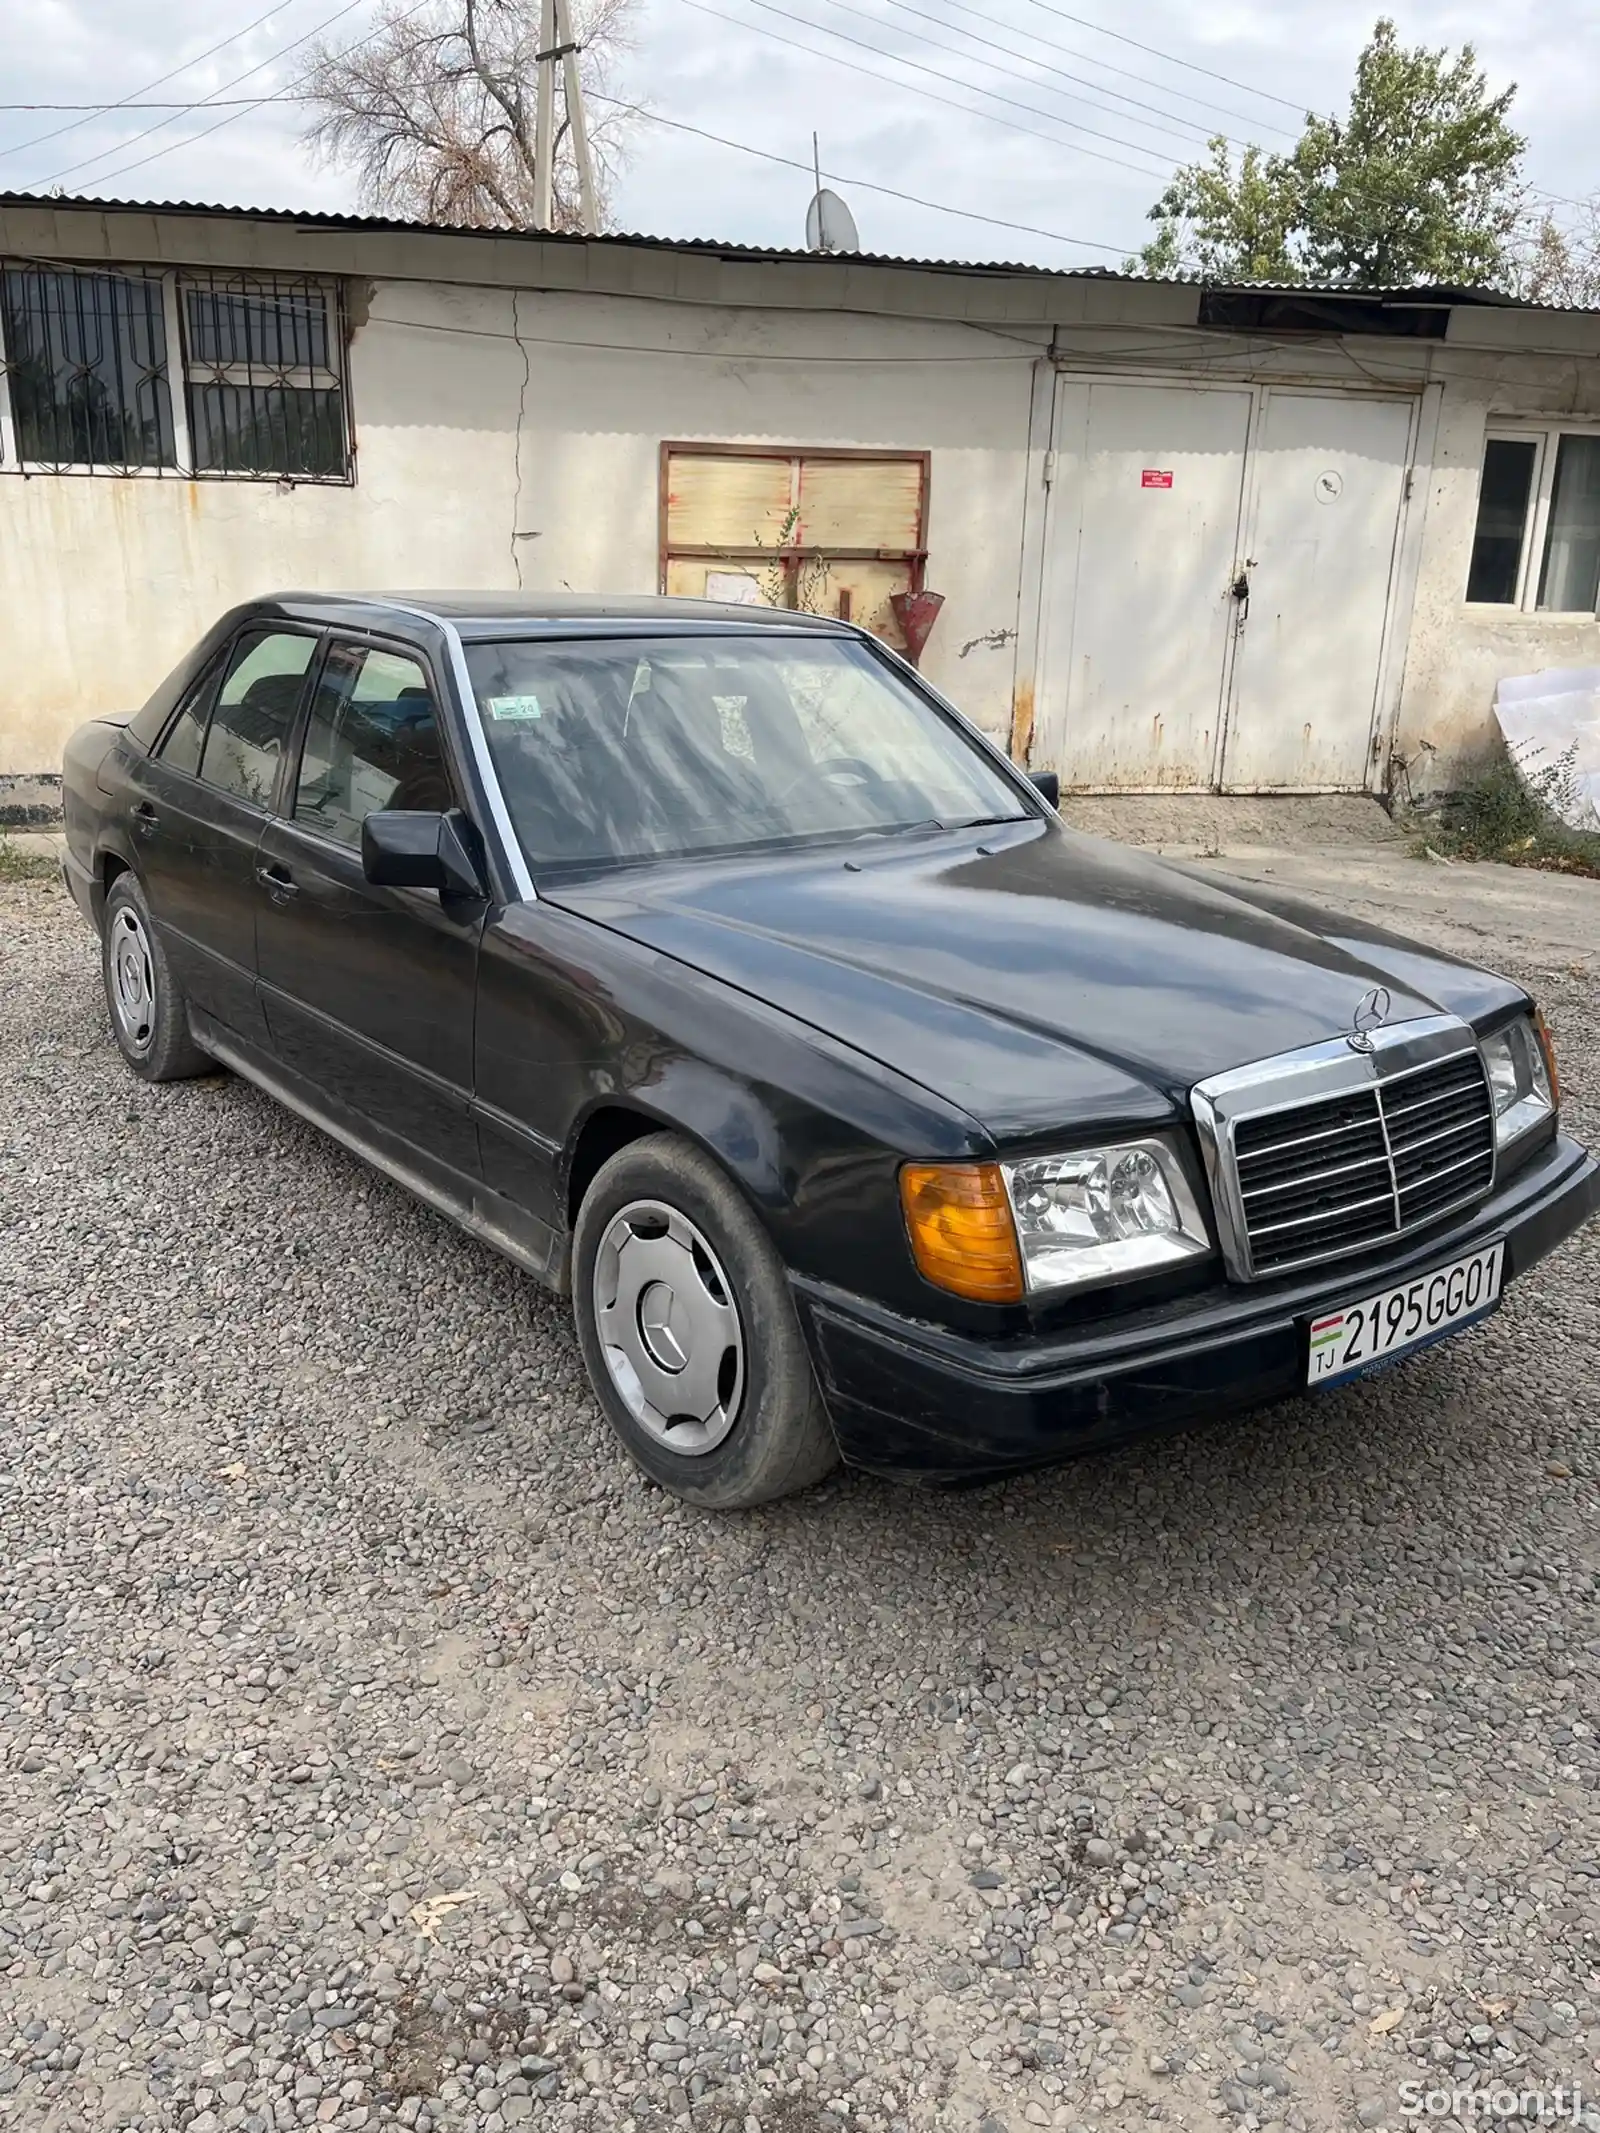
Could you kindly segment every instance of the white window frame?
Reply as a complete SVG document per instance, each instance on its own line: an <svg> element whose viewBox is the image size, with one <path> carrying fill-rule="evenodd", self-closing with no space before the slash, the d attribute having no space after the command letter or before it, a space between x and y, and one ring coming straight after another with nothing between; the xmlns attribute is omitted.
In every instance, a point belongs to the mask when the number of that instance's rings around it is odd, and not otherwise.
<svg viewBox="0 0 1600 2133"><path fill-rule="evenodd" d="M342 285L335 276L281 274L268 270L218 268L209 274L198 270L146 268L134 262L62 261L39 262L0 254L0 267L43 265L52 271L97 273L161 283L165 370L174 444L172 464L128 466L99 462L58 463L20 458L12 403L3 309L0 313L0 475L223 481L323 487L354 486L356 475L355 435L350 399L347 330ZM341 396L344 439L344 471L328 475L195 467L188 415L188 388L192 382L257 384L256 365L190 362L183 302L183 289L236 278L243 284L284 282L321 289L328 305L328 341L334 366L327 371L289 367L275 374L272 382L292 388L337 389Z"/></svg>
<svg viewBox="0 0 1600 2133"><path fill-rule="evenodd" d="M1479 458L1479 483L1474 495L1472 538L1475 542L1486 448L1492 441L1534 443L1536 451L1513 602L1462 601L1474 615L1505 617L1518 614L1549 619L1594 618L1600 607L1600 594L1595 607L1571 609L1542 608L1537 605L1539 580L1543 566L1559 442L1564 435L1600 436L1600 422L1568 419L1540 422L1493 418L1487 423Z"/></svg>

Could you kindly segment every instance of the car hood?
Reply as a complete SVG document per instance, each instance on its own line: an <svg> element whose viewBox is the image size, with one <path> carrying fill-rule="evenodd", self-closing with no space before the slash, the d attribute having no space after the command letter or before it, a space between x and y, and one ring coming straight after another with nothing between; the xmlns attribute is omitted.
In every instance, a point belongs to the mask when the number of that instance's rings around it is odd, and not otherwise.
<svg viewBox="0 0 1600 2133"><path fill-rule="evenodd" d="M1348 1032L1358 1002L1374 986L1388 989L1391 1021L1449 1011L1476 1021L1517 1004L1519 989L1466 964L1318 909L1031 818L1025 823L794 853L650 866L540 888L546 899L778 1006L956 1103L1001 1139L1100 1123L1153 1123L1187 1113L1189 1089L1211 1073Z"/></svg>

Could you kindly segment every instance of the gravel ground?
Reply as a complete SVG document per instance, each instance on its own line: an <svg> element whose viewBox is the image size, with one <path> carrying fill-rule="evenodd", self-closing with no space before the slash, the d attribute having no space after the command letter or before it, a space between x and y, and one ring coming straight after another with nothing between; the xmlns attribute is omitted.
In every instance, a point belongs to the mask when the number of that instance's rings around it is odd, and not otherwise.
<svg viewBox="0 0 1600 2133"><path fill-rule="evenodd" d="M1484 1327L1365 1387L1002 1488L930 1497L843 1475L805 1499L744 1517L700 1517L643 1486L602 1429L562 1310L514 1272L234 1079L149 1090L125 1074L104 1030L90 938L55 889L0 887L0 1413L0 2127L24 2129L694 2127L717 2133L1132 2126L1405 2126L1403 2083L1600 2084L1600 1767L1595 1738L1600 1229L1566 1246ZM1514 959L1557 1025L1577 1129L1600 1134L1595 960Z"/></svg>

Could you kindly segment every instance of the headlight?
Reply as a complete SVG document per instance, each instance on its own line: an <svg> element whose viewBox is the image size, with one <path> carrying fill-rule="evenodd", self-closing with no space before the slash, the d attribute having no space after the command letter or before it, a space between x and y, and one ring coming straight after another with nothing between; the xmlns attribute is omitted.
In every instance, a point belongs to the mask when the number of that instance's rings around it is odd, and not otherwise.
<svg viewBox="0 0 1600 2133"><path fill-rule="evenodd" d="M1142 1274L1205 1253L1211 1246L1195 1197L1174 1151L1161 1140L1147 1139L1001 1164L1016 1226L1027 1287L1031 1293Z"/></svg>
<svg viewBox="0 0 1600 2133"><path fill-rule="evenodd" d="M1145 1139L1002 1163L908 1164L900 1171L901 1195L913 1254L924 1277L941 1288L976 1301L1011 1304L1033 1294L1139 1275L1210 1251L1210 1240L1192 1189L1174 1149L1158 1139Z"/></svg>
<svg viewBox="0 0 1600 2133"><path fill-rule="evenodd" d="M1555 1113L1557 1102L1552 1049L1541 1017L1519 1019L1483 1041L1482 1050L1494 1107L1497 1147L1505 1148Z"/></svg>

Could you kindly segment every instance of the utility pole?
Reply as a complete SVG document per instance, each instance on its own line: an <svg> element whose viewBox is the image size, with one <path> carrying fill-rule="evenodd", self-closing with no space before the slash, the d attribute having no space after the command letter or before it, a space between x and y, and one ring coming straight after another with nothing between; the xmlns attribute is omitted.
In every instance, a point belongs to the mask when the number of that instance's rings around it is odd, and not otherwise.
<svg viewBox="0 0 1600 2133"><path fill-rule="evenodd" d="M563 52L565 101L578 177L580 222L585 235L598 235L596 191L583 97L577 62L578 45L573 38L568 0L554 0L556 40Z"/></svg>
<svg viewBox="0 0 1600 2133"><path fill-rule="evenodd" d="M537 229L550 230L553 220L554 114L555 65L557 56L556 0L541 0L536 113L533 220Z"/></svg>

